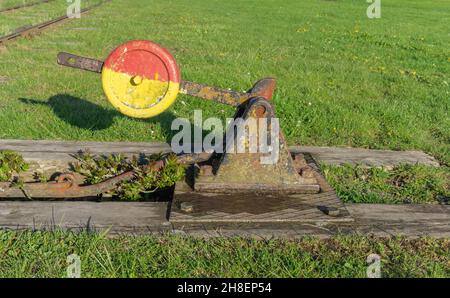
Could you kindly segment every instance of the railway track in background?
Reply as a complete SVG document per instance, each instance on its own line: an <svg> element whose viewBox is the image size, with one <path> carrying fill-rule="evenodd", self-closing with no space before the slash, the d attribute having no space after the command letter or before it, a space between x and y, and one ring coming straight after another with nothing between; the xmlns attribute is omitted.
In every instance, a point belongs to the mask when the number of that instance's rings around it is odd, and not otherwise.
<svg viewBox="0 0 450 298"><path fill-rule="evenodd" d="M37 1L29 3L18 5L12 7L6 8L0 8L0 13L12 11L19 10L19 9L33 6L37 5L54 1L55 0L40 0L42 1Z"/></svg>
<svg viewBox="0 0 450 298"><path fill-rule="evenodd" d="M3 45L7 43L20 37L32 35L40 32L54 25L56 25L70 19L66 14L56 18L34 25L26 26L17 28L14 32L0 37L0 45ZM100 2L80 10L80 13L83 14L91 10L111 1L112 0L104 0Z"/></svg>

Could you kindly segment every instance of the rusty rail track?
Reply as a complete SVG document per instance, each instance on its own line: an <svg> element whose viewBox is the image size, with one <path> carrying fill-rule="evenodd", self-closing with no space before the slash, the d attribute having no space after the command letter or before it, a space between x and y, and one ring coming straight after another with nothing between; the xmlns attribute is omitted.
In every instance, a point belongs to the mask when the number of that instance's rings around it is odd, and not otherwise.
<svg viewBox="0 0 450 298"><path fill-rule="evenodd" d="M11 7L0 9L0 13L12 11L21 9L22 8L30 7L33 6L50 2L55 1L53 0L40 0L42 1L37 1L29 3L18 5Z"/></svg>
<svg viewBox="0 0 450 298"><path fill-rule="evenodd" d="M49 27L63 22L70 19L67 15L63 15L54 19L38 24L29 26L21 27L15 30L14 32L4 36L0 37L0 46L8 42L16 39L23 36L33 35L35 33L40 32ZM106 3L112 0L105 0L98 3L82 9L80 11L81 15L89 11Z"/></svg>

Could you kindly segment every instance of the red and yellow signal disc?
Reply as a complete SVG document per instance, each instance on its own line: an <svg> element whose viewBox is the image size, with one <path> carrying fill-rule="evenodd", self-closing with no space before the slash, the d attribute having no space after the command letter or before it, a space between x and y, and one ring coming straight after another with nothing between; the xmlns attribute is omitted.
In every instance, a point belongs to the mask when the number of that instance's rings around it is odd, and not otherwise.
<svg viewBox="0 0 450 298"><path fill-rule="evenodd" d="M150 41L142 40L132 40L118 47L109 55L104 64L102 71L102 86L107 97L111 104L122 113L131 117L144 118L154 117L169 108L176 98L178 94L180 86L180 72L175 60L167 50L156 44Z"/></svg>

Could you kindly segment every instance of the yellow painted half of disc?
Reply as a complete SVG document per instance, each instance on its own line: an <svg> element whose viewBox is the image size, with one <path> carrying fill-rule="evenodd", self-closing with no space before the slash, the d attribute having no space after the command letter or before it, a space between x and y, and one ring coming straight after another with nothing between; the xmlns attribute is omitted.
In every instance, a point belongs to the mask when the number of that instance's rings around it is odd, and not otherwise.
<svg viewBox="0 0 450 298"><path fill-rule="evenodd" d="M138 76L132 76L123 72L117 72L107 68L103 68L102 73L102 83L104 91L108 99L113 106L122 113L131 117L142 118L148 118L153 117L163 112L171 106L176 99L180 88L180 84L175 82L169 81L152 80Z"/></svg>

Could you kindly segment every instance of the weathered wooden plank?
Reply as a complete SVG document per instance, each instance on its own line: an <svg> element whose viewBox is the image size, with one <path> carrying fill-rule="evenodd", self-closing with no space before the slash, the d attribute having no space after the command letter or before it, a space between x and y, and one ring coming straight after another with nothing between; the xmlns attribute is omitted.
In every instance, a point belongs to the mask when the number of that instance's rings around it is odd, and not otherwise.
<svg viewBox="0 0 450 298"><path fill-rule="evenodd" d="M123 231L131 231L136 228L140 230L157 231L167 229L169 224L166 218L167 214L167 203L163 202L101 202L79 201L75 202L63 201L48 202L40 201L0 201L0 227L10 229L49 229L60 228L72 230L74 229L85 230L100 230L111 229L111 233L119 233Z"/></svg>
<svg viewBox="0 0 450 298"><path fill-rule="evenodd" d="M174 227L178 233L188 234L197 237L215 237L219 236L226 237L241 236L259 239L282 238L296 239L306 236L312 236L322 238L327 238L339 234L347 234L356 233L365 235L370 234L381 237L401 235L410 238L425 236L441 238L450 237L450 206L436 205L395 205L373 204L346 204L347 210L354 219L352 223L309 224L301 223L286 223L270 224L266 223L250 224L246 223L234 224L204 224L188 225L175 223Z"/></svg>
<svg viewBox="0 0 450 298"><path fill-rule="evenodd" d="M279 223L283 222L310 223L353 222L353 218L349 214L344 205L339 199L334 191L321 174L315 172L315 176L320 186L321 192L308 194L288 195L269 196L250 194L216 194L186 191L175 191L174 201L170 219L172 223L217 223L221 222L235 223L239 222L243 223L248 222L254 223L275 222ZM328 208L335 208L338 213L333 216L328 215L323 211ZM190 211L186 212L180 208L184 204L190 205Z"/></svg>
<svg viewBox="0 0 450 298"><path fill-rule="evenodd" d="M302 146L291 146L290 151L298 153L310 153L314 159L320 163L339 165L347 163L354 164L359 164L367 166L380 166L391 167L402 163L411 164L422 164L432 166L439 166L439 164L432 156L420 151L404 151L378 150L357 148L343 147L324 147Z"/></svg>
<svg viewBox="0 0 450 298"><path fill-rule="evenodd" d="M102 154L121 153L127 156L142 154L152 154L162 152L170 152L170 146L165 143L121 142L92 142L70 141L23 140L0 140L0 150L12 150L20 152L27 160L37 163L49 164L58 161L66 163L74 160L71 155L75 154L81 150L88 150L94 154ZM439 164L432 156L420 151L402 151L380 150L373 150L357 148L331 147L291 146L290 149L293 152L308 153L319 163L332 164L340 165L345 163L358 164L369 166L393 166L401 163L416 164L423 164L433 166L439 166Z"/></svg>
<svg viewBox="0 0 450 298"><path fill-rule="evenodd" d="M355 221L351 223L281 223L170 223L165 219L167 208L167 203L137 202L64 202L20 201L22 202L0 202L0 228L15 229L48 229L59 228L73 230L77 230L89 228L100 231L109 229L111 234L130 233L159 233L165 231L201 237L225 237L240 236L260 239L279 238L295 239L308 235L322 238L330 237L339 233L352 233L373 234L377 236L403 235L412 238L421 236L444 237L450 237L450 206L442 205L394 205L372 204L346 204L348 211Z"/></svg>
<svg viewBox="0 0 450 298"><path fill-rule="evenodd" d="M392 224L411 223L438 224L445 223L450 229L450 206L446 205L424 204L400 204L396 205L378 204L345 204L349 212L357 219L359 224L387 223Z"/></svg>
<svg viewBox="0 0 450 298"><path fill-rule="evenodd" d="M36 157L35 153L74 154L81 150L89 149L90 152L96 154L125 153L135 154L144 153L152 154L150 153L169 152L171 147L168 144L155 142L150 143L112 142L95 142L73 141L59 141L37 140L0 140L0 150L13 150L27 154L31 154L30 157Z"/></svg>

